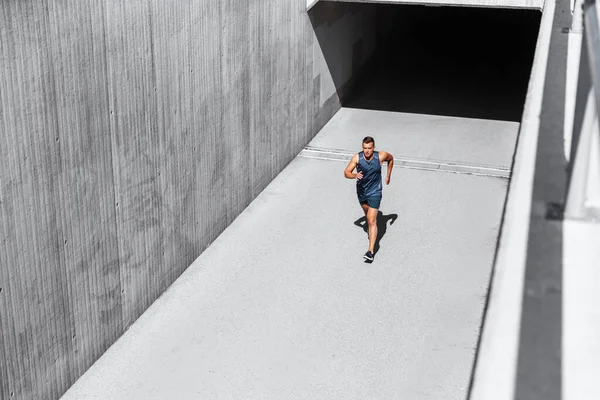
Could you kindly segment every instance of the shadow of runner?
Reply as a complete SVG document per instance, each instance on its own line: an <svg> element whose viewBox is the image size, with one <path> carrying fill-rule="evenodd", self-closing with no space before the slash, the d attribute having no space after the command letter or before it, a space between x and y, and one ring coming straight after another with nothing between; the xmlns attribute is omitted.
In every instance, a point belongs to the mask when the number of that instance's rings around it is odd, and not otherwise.
<svg viewBox="0 0 600 400"><path fill-rule="evenodd" d="M374 247L374 250L373 254L376 255L379 250L380 246L380 242L385 234L387 229L387 224L389 220L391 226L398 217L398 214L391 214L385 215L379 210L377 217L377 225L378 231ZM365 216L363 216L353 223L355 225L362 228L364 232L368 234L368 224Z"/></svg>

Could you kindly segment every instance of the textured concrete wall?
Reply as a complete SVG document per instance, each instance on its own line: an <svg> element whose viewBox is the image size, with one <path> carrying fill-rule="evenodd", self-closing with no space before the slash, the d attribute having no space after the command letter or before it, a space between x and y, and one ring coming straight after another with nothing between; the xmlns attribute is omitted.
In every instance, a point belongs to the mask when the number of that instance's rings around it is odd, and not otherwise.
<svg viewBox="0 0 600 400"><path fill-rule="evenodd" d="M310 124L320 105L313 97L311 30L304 0L235 2L231 0L62 0L0 0L0 329L0 399L56 399L146 309L303 147L315 132Z"/></svg>
<svg viewBox="0 0 600 400"><path fill-rule="evenodd" d="M316 101L313 123L313 131L318 132L325 124L339 109L361 71L369 62L376 49L377 27L376 5L345 3L320 2L308 11L313 30L312 51L312 75L314 92L312 99Z"/></svg>

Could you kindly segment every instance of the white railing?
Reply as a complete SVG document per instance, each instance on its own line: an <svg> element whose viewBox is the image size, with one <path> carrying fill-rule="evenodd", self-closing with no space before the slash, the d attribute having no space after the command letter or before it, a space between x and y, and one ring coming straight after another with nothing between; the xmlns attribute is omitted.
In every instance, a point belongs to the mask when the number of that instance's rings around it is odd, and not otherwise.
<svg viewBox="0 0 600 400"><path fill-rule="evenodd" d="M568 190L565 205L565 219L600 223L600 127L598 117L598 111L600 107L600 34L597 8L595 0L586 0L582 8L580 0L575 3L572 32L581 32L581 24L583 28L585 49L581 49L579 58L580 64L575 108L583 108L583 117L580 124L574 124L571 128L571 142L574 147L569 161ZM584 72L585 67L590 70Z"/></svg>

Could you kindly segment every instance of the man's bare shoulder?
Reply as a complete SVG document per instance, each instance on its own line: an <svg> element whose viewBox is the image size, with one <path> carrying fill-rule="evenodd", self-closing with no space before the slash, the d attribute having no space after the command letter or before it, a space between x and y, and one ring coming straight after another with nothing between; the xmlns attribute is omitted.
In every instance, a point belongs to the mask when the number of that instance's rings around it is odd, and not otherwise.
<svg viewBox="0 0 600 400"><path fill-rule="evenodd" d="M379 152L380 156L380 159L385 161L391 159L392 157L391 153L390 153L386 151L381 151Z"/></svg>
<svg viewBox="0 0 600 400"><path fill-rule="evenodd" d="M349 162L347 167L345 168L350 171L354 169L358 164L358 156L356 153L351 159Z"/></svg>

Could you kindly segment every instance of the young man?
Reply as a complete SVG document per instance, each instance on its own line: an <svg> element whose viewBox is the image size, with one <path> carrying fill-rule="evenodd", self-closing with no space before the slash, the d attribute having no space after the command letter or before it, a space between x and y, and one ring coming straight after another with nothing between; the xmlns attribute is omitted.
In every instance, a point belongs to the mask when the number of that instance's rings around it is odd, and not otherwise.
<svg viewBox="0 0 600 400"><path fill-rule="evenodd" d="M347 179L355 179L358 199L363 210L368 223L368 228L369 248L363 257L368 261L373 261L374 257L374 249L377 236L377 227L376 220L382 197L382 182L381 169L384 162L388 163L387 170L386 185L389 185L393 166L393 156L389 153L382 151L374 151L375 147L375 143L373 137L367 136L362 140L362 147L363 151L354 155L343 173ZM357 173L352 173L356 167Z"/></svg>

